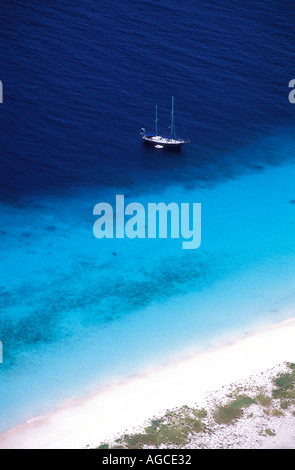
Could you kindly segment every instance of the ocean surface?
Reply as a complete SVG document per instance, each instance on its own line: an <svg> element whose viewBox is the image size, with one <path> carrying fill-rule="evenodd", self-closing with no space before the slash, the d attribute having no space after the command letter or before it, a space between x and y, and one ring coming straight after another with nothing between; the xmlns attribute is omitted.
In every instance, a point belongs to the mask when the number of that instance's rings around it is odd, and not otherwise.
<svg viewBox="0 0 295 470"><path fill-rule="evenodd" d="M295 106L288 101L289 81L295 78L294 59L295 9L292 1L180 1L100 2L96 0L47 2L4 0L1 4L0 80L3 84L3 102L0 106L0 338L3 344L3 362L0 366L0 432L53 409L69 397L82 396L106 384L137 373L148 367L204 349L228 338L237 337L287 318L295 301ZM197 250L182 250L182 239L115 239L98 239L93 236L94 204L106 201L115 208L116 195L124 194L126 203L202 203L202 243ZM175 153L144 147L139 136L140 129L154 130L155 109L158 105L158 130L167 135L170 120L171 96L175 97L175 122L178 135L190 138L191 143Z"/></svg>

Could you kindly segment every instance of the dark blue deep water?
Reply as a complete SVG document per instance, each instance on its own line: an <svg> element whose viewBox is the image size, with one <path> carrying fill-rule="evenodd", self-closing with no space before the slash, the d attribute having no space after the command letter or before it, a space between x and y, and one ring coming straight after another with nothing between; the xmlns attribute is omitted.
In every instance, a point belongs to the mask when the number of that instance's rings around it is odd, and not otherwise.
<svg viewBox="0 0 295 470"><path fill-rule="evenodd" d="M288 101L288 82L295 77L295 7L292 1L180 1L146 0L133 2L86 0L82 2L65 0L54 2L3 0L1 4L0 80L3 84L3 102L0 106L0 339L3 344L3 362L0 366L0 395L1 431L54 407L69 396L87 392L107 380L137 372L145 365L163 360L187 349L197 349L232 329L248 329L258 321L277 321L284 317L280 307L294 295L295 215L294 202L295 106ZM101 201L113 202L116 194L125 194L127 201L202 202L202 244L199 250L182 250L176 240L96 240L92 234L94 204ZM191 143L178 152L159 151L142 146L139 134L142 127L153 131L155 110L158 105L158 129L166 135L170 121L171 96L175 97L176 127L178 134L190 138Z"/></svg>
<svg viewBox="0 0 295 470"><path fill-rule="evenodd" d="M191 171L195 174L194 180L213 181L259 165L278 163L275 157L267 154L258 162L246 157L239 161L231 155L231 150L242 147L264 135L271 135L284 126L292 128L294 121L294 109L288 105L288 83L294 74L294 4L290 1L209 2L205 1L142 1L129 3L117 1L103 2L88 0L82 2L61 0L57 3L33 1L1 2L1 77L4 87L4 103L1 107L1 199L7 201L22 200L27 194L36 197L61 191L73 191L78 186L131 186L139 183L142 188L159 181L192 182ZM159 127L166 133L170 117L171 95L175 97L176 110L192 143L181 156L167 159L167 155L150 153L141 146L138 135L141 127L153 127L155 104L159 106ZM228 158L220 157L229 152Z"/></svg>

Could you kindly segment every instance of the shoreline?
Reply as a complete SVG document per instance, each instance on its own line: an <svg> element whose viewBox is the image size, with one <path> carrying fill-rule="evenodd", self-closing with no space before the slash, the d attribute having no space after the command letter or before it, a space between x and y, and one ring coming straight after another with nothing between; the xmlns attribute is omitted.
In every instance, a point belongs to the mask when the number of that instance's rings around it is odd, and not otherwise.
<svg viewBox="0 0 295 470"><path fill-rule="evenodd" d="M186 358L171 362L161 367L148 370L138 375L128 378L99 390L88 397L69 400L49 414L38 416L0 435L0 449L71 449L95 447L104 441L113 439L126 432L132 432L154 416L164 412L169 409L186 405L202 405L209 393L216 391L249 378L253 374L262 373L282 363L295 361L295 317L293 312L289 319L265 328L256 332L224 344L215 346L209 349Z"/></svg>

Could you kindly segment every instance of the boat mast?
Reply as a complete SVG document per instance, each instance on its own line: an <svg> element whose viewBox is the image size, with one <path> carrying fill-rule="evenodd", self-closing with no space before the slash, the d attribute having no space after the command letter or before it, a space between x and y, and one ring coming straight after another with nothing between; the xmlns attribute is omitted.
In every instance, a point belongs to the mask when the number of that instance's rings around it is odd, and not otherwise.
<svg viewBox="0 0 295 470"><path fill-rule="evenodd" d="M174 132L175 134L174 129L174 96L172 96L172 104L171 121L171 135L173 139L174 137Z"/></svg>
<svg viewBox="0 0 295 470"><path fill-rule="evenodd" d="M155 127L155 132L156 130L155 135L157 136L158 135L157 128L157 124L158 120L157 115L157 104L156 107L156 112Z"/></svg>

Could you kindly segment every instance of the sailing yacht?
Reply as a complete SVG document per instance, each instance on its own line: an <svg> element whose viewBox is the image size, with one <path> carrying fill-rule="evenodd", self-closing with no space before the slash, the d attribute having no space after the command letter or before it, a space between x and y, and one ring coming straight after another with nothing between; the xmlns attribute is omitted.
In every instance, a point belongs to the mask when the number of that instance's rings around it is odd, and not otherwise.
<svg viewBox="0 0 295 470"><path fill-rule="evenodd" d="M189 143L189 139L186 140L182 139L176 139L175 135L174 116L174 98L172 95L172 100L171 123L171 127L170 125L171 132L170 136L164 136L158 134L158 124L157 109L157 105L156 108L155 131L155 133L148 133L143 127L141 133L143 142L152 145L157 148L180 148L183 144Z"/></svg>

